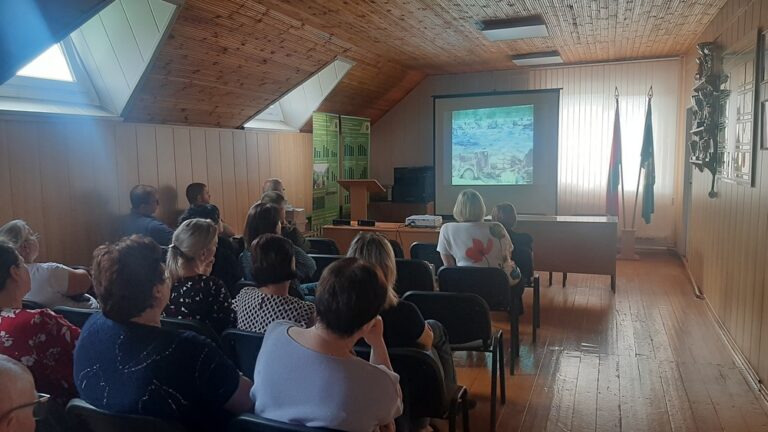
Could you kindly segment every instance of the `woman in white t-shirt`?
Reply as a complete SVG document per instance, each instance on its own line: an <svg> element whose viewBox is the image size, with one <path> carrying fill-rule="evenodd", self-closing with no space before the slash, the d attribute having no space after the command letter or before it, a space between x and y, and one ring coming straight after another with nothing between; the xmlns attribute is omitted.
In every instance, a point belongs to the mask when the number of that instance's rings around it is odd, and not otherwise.
<svg viewBox="0 0 768 432"><path fill-rule="evenodd" d="M29 270L31 281L31 290L24 299L39 303L49 308L64 306L80 308L98 308L97 300L85 293L91 288L91 278L86 271L73 269L59 263L35 263L39 250L38 235L22 220L14 220L0 227L0 240L5 240L13 246L24 260Z"/></svg>
<svg viewBox="0 0 768 432"><path fill-rule="evenodd" d="M482 198L479 193L471 189L466 189L459 194L453 211L453 215L457 222L445 224L441 227L437 248L445 265L449 267L456 266L492 267L503 269L510 278L511 285L516 284L520 279L520 273L511 259L512 243L504 227L497 222L484 221L486 208Z"/></svg>

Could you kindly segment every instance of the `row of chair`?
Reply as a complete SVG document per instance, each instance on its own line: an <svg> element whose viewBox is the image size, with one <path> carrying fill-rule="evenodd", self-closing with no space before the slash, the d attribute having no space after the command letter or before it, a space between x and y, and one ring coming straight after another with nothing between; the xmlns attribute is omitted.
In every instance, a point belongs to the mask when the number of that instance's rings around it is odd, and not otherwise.
<svg viewBox="0 0 768 432"><path fill-rule="evenodd" d="M444 265L440 256L436 249L436 245L427 243L417 243L410 245L410 258L418 260L425 261L433 265L436 272ZM322 238L312 237L308 239L310 246L309 253L317 255L340 255L340 250L334 240L327 238ZM404 252L399 242L389 238L389 242L393 249L394 254L396 259L401 259L405 258Z"/></svg>

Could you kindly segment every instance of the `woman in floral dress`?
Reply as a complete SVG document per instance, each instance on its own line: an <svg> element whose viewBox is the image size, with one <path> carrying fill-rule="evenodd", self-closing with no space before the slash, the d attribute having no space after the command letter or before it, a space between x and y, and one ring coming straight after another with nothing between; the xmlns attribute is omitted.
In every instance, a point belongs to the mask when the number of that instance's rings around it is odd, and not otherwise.
<svg viewBox="0 0 768 432"><path fill-rule="evenodd" d="M38 391L49 394L58 400L64 402L78 395L73 380L73 354L80 330L49 309L27 310L22 309L22 299L30 290L30 274L24 262L12 245L6 242L0 242L0 353L21 362L32 372Z"/></svg>

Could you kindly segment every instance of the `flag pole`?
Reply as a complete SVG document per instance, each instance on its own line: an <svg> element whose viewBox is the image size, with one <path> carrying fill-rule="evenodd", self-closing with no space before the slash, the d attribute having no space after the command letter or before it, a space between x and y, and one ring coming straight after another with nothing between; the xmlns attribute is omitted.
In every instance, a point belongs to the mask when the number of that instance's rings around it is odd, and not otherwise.
<svg viewBox="0 0 768 432"><path fill-rule="evenodd" d="M622 220L623 218L622 224L624 229L626 229L626 212L625 195L625 191L623 177L623 163L619 163L620 173L620 180L622 196ZM619 101L619 93L617 85L615 88L615 100L618 107ZM618 115L618 109L617 112Z"/></svg>
<svg viewBox="0 0 768 432"><path fill-rule="evenodd" d="M636 223L636 211L639 194L639 187L642 173L643 169L642 162L638 171L638 175L636 189L632 219L632 229L635 229ZM653 90L651 86L647 95L649 102L653 96ZM646 111L647 113L647 108Z"/></svg>

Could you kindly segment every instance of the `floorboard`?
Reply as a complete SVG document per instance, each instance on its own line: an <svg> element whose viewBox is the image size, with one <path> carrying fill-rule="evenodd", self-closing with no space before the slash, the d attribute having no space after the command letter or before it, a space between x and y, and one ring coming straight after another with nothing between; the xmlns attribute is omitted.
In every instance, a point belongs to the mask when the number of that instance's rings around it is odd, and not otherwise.
<svg viewBox="0 0 768 432"><path fill-rule="evenodd" d="M532 292L525 292L526 313L521 319L521 354L514 377L507 375L507 404L498 406L497 431L673 431L768 431L768 406L748 383L703 302L694 297L684 269L678 259L667 253L643 255L640 261L622 261L618 262L617 293L611 293L609 277L569 274L566 287L562 288L562 275L556 275L551 286L541 286L542 323L537 344L531 344L530 319ZM467 387L478 405L471 413L471 431L488 431L490 410L490 356L476 353L455 353L459 382ZM508 323L503 314L494 314L494 327L505 330L505 339L509 347ZM440 422L440 430L447 430L447 424Z"/></svg>

